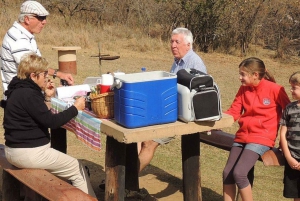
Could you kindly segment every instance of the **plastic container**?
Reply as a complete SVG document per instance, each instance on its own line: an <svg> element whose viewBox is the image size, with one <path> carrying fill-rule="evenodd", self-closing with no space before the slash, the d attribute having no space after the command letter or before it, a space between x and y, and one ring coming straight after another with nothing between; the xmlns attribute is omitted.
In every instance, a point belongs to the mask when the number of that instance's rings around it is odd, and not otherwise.
<svg viewBox="0 0 300 201"><path fill-rule="evenodd" d="M161 124L173 122L177 121L177 75L162 71L153 71L151 72L147 72L119 75L115 76L114 101L114 117L116 122L128 128L133 128L147 126L157 124Z"/></svg>
<svg viewBox="0 0 300 201"><path fill-rule="evenodd" d="M111 74L102 74L101 78L100 91L101 95L103 93L107 93L111 91L111 86L113 85L114 81L114 76Z"/></svg>
<svg viewBox="0 0 300 201"><path fill-rule="evenodd" d="M90 87L95 86L96 86L96 85L101 83L101 77L87 77L84 81L83 85L84 84L88 84Z"/></svg>

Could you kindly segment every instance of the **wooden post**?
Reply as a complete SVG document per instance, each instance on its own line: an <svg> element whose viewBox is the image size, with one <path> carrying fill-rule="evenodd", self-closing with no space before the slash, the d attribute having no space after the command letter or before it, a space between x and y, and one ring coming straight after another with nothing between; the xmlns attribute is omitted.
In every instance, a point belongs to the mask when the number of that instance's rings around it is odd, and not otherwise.
<svg viewBox="0 0 300 201"><path fill-rule="evenodd" d="M139 191L139 176L138 178L139 172L139 166L137 148L137 143L126 144L126 160L125 179L125 189L131 190L134 191Z"/></svg>
<svg viewBox="0 0 300 201"><path fill-rule="evenodd" d="M200 159L200 148L199 137L200 139L199 133L195 133L193 134L187 135L183 135L181 138L182 161L183 177L183 191L184 201L189 201L193 200L202 201L201 182Z"/></svg>
<svg viewBox="0 0 300 201"><path fill-rule="evenodd" d="M67 133L66 129L62 128L57 128L59 129L51 129L51 147L63 153L67 153L67 139L66 135Z"/></svg>
<svg viewBox="0 0 300 201"><path fill-rule="evenodd" d="M19 201L20 199L20 182L15 178L7 172L4 169L2 172L2 197L3 201Z"/></svg>
<svg viewBox="0 0 300 201"><path fill-rule="evenodd" d="M76 50L81 49L81 47L52 47L53 50L58 50L58 61L59 71L66 73L70 73L75 75L77 74L76 57ZM66 138L67 131L63 128L59 128L57 129L51 129L51 147L64 153L67 153L67 136Z"/></svg>
<svg viewBox="0 0 300 201"><path fill-rule="evenodd" d="M125 180L126 148L126 144L117 141L111 137L107 136L106 146L105 167L105 172L106 176L105 183L105 201L124 201L125 193Z"/></svg>
<svg viewBox="0 0 300 201"><path fill-rule="evenodd" d="M52 49L57 50L58 50L58 59L59 71L76 75L77 74L76 57L76 50L78 50L82 48L80 47L52 47Z"/></svg>

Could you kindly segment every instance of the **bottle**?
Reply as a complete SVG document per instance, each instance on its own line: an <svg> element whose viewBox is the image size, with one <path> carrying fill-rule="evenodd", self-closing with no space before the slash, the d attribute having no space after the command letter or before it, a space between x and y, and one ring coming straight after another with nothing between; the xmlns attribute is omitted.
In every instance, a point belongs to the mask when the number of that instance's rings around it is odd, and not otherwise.
<svg viewBox="0 0 300 201"><path fill-rule="evenodd" d="M142 67L141 70L142 72L146 72L146 67Z"/></svg>

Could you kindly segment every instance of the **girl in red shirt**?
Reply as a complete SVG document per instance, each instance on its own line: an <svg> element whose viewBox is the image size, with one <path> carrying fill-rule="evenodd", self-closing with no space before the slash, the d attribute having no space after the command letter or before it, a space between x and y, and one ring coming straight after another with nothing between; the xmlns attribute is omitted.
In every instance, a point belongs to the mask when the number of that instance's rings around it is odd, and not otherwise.
<svg viewBox="0 0 300 201"><path fill-rule="evenodd" d="M237 186L243 201L253 201L251 185L247 176L249 172L254 166L259 157L272 147L274 146L277 135L279 121L283 110L290 101L283 87L275 83L275 79L266 69L263 61L254 57L243 60L239 66L239 78L241 82L241 85L230 108L225 113L232 115L238 122L240 126L236 134L229 156L228 160L223 172L223 191L224 201L234 201L236 194L236 184Z"/></svg>

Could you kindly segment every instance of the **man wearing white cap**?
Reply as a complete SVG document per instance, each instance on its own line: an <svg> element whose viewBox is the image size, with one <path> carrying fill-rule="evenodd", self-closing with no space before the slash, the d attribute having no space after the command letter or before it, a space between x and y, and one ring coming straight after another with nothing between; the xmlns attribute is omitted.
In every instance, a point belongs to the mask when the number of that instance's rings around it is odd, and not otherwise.
<svg viewBox="0 0 300 201"><path fill-rule="evenodd" d="M22 57L25 53L33 52L40 56L42 56L38 48L34 35L40 33L46 24L46 17L50 14L39 2L35 1L25 1L21 6L20 10L20 14L18 18L18 23L16 20L12 27L8 31L5 36L3 40L1 51L1 58L0 67L2 63L1 71L1 75L3 88L3 94L7 89L8 85L13 77L17 75L17 69L19 64ZM53 69L49 69L48 72L49 75L53 75L53 78L58 77L62 79L67 80L68 84L73 85L73 78L71 74L64 73Z"/></svg>

